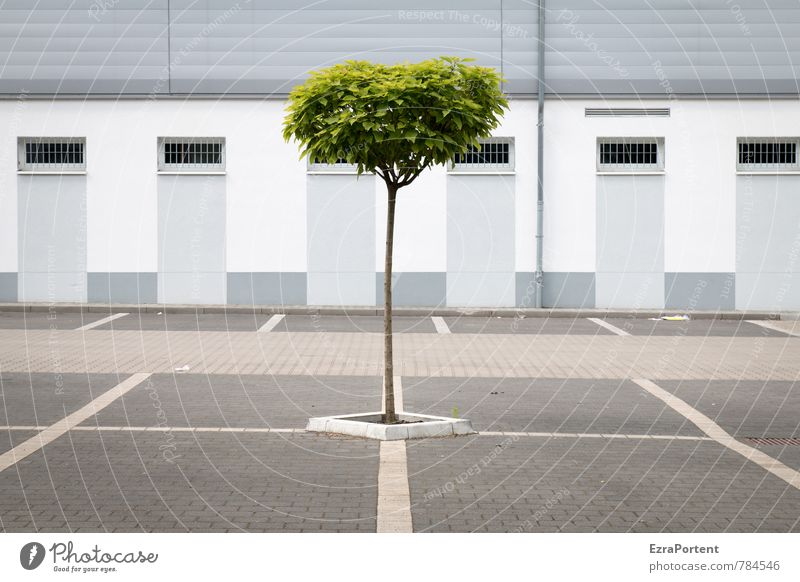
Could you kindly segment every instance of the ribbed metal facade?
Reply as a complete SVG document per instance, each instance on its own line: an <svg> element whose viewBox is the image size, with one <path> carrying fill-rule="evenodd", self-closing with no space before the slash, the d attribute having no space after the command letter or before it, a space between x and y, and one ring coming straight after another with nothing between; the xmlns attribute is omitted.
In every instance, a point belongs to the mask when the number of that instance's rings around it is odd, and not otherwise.
<svg viewBox="0 0 800 582"><path fill-rule="evenodd" d="M330 0L312 3L287 0L74 0L67 9L59 0L6 0L0 9L0 94L125 95L209 94L282 96L312 69L353 58L392 62L449 54L465 56L502 70L511 94L533 94L536 90L537 1L518 0ZM628 0L548 0L546 24L546 91L563 95L730 95L797 94L800 63L800 10L795 0L756 0L738 3L726 0L661 0L651 3Z"/></svg>

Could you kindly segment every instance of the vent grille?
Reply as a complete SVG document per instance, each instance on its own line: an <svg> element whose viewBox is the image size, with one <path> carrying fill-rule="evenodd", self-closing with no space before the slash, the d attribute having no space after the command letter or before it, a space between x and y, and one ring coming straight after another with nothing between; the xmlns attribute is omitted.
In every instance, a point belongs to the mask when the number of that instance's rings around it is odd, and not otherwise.
<svg viewBox="0 0 800 582"><path fill-rule="evenodd" d="M597 168L599 172L658 172L664 170L663 138L633 138L621 137L619 138L598 138L597 147Z"/></svg>
<svg viewBox="0 0 800 582"><path fill-rule="evenodd" d="M172 137L159 138L159 148L158 167L159 171L182 172L216 172L225 170L225 138L210 138L192 137L188 138Z"/></svg>
<svg viewBox="0 0 800 582"><path fill-rule="evenodd" d="M670 108L585 108L585 117L670 117Z"/></svg>
<svg viewBox="0 0 800 582"><path fill-rule="evenodd" d="M86 167L85 160L85 138L47 137L37 137L35 138L20 138L18 144L18 170L23 171L56 172L85 171Z"/></svg>
<svg viewBox="0 0 800 582"><path fill-rule="evenodd" d="M452 170L461 171L510 171L514 169L514 145L513 138L490 138L481 140L478 147L470 146L465 153L456 154L453 159Z"/></svg>
<svg viewBox="0 0 800 582"><path fill-rule="evenodd" d="M737 143L737 171L779 171L784 170L795 171L800 170L800 164L798 164L798 145L800 138L738 138Z"/></svg>
<svg viewBox="0 0 800 582"><path fill-rule="evenodd" d="M745 440L755 445L770 446L800 446L800 438L792 438L794 437L784 438L758 437L745 437Z"/></svg>

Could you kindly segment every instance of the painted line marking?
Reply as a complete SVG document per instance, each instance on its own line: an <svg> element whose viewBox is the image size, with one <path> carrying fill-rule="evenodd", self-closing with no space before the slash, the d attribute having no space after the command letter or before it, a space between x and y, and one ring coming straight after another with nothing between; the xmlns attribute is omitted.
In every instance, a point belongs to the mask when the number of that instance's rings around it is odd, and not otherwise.
<svg viewBox="0 0 800 582"><path fill-rule="evenodd" d="M84 425L71 427L72 431L103 431L146 432L207 432L299 434L306 433L306 429L298 428L272 428L226 427L208 427L154 426L150 427L140 426L107 426ZM712 437L703 436L628 434L582 433L517 432L513 431L481 431L476 435L488 437L515 436L521 437L568 438L625 439L635 440L640 439L663 440L709 441L715 441ZM47 426L20 426L0 426L0 431L41 431L47 429Z"/></svg>
<svg viewBox="0 0 800 582"><path fill-rule="evenodd" d="M258 329L258 333L263 333L270 332L284 319L285 315L283 314L277 314L270 317L268 321Z"/></svg>
<svg viewBox="0 0 800 582"><path fill-rule="evenodd" d="M759 320L745 320L749 323L757 325L770 330L774 331L794 337L800 337L800 333L783 329L780 327L770 322Z"/></svg>
<svg viewBox="0 0 800 582"><path fill-rule="evenodd" d="M99 320L77 328L75 331L83 331L87 330L103 325L112 321L119 318L129 315L129 313L117 313L110 316L103 318Z"/></svg>
<svg viewBox="0 0 800 582"><path fill-rule="evenodd" d="M406 446L405 441L381 441L378 481L377 533L412 533L412 518L410 508L410 494L408 478Z"/></svg>
<svg viewBox="0 0 800 582"><path fill-rule="evenodd" d="M491 436L495 437L506 436L531 437L560 438L586 438L609 439L626 439L635 440L639 439L672 440L707 441L714 441L711 437L672 435L623 434L589 433L553 433L541 432L481 431L477 436Z"/></svg>
<svg viewBox="0 0 800 582"><path fill-rule="evenodd" d="M95 415L114 401L141 383L149 377L151 373L136 373L96 398L86 405L10 450L0 455L0 472L1 472L58 438L87 419Z"/></svg>
<svg viewBox="0 0 800 582"><path fill-rule="evenodd" d="M800 473L761 451L738 441L711 419L686 403L686 402L668 392L651 381L646 379L633 379L633 381L648 392L655 396L693 423L716 442L740 454L749 460L757 464L767 471L782 479L794 487L800 490Z"/></svg>
<svg viewBox="0 0 800 582"><path fill-rule="evenodd" d="M450 334L451 332L449 328L443 318L439 316L432 316L431 319L438 334Z"/></svg>
<svg viewBox="0 0 800 582"><path fill-rule="evenodd" d="M617 335L622 336L630 336L631 334L601 319L597 318L586 318L590 321L612 332Z"/></svg>

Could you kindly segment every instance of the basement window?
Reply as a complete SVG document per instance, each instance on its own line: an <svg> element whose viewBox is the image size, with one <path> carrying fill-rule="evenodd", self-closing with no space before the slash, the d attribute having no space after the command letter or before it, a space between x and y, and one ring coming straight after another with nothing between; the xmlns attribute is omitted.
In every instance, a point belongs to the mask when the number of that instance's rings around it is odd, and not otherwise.
<svg viewBox="0 0 800 582"><path fill-rule="evenodd" d="M601 173L660 173L664 171L664 138L630 138L597 138L597 171Z"/></svg>
<svg viewBox="0 0 800 582"><path fill-rule="evenodd" d="M56 173L85 172L86 168L85 151L85 137L19 137L18 142L18 171L22 172L45 173Z"/></svg>
<svg viewBox="0 0 800 582"><path fill-rule="evenodd" d="M219 173L225 171L225 138L187 137L160 137L158 141L158 171L168 173Z"/></svg>
<svg viewBox="0 0 800 582"><path fill-rule="evenodd" d="M506 137L495 137L479 140L479 146L470 146L466 152L456 154L450 167L450 172L471 172L498 173L514 171L514 139Z"/></svg>
<svg viewBox="0 0 800 582"><path fill-rule="evenodd" d="M761 172L800 171L800 164L798 164L798 145L800 138L737 138L737 172Z"/></svg>
<svg viewBox="0 0 800 582"><path fill-rule="evenodd" d="M329 173L333 174L340 173L344 173L348 174L357 172L357 164L348 164L344 158L340 158L334 163L326 163L315 159L312 161L309 157L308 162L307 171L310 173Z"/></svg>

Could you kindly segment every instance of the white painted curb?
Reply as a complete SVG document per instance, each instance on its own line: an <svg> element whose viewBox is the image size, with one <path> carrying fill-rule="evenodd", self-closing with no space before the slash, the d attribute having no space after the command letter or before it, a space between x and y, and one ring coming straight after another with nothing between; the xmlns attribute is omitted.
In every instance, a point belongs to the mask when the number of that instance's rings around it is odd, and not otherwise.
<svg viewBox="0 0 800 582"><path fill-rule="evenodd" d="M460 419L402 412L397 414L401 420L412 421L407 424L388 425L379 423L383 413L378 412L357 414L310 418L306 428L307 432L330 433L341 434L385 441L464 435L476 433L468 419Z"/></svg>

